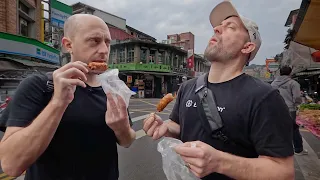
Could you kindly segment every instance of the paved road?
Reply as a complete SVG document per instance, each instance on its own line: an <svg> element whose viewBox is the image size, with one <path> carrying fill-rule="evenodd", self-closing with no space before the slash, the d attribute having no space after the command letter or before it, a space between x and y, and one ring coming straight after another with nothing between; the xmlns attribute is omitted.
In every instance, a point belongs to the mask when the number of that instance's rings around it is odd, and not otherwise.
<svg viewBox="0 0 320 180"><path fill-rule="evenodd" d="M154 99L132 99L129 107L133 123L133 127L137 134L137 139L129 149L118 147L119 153L119 160L120 180L165 180L166 178L163 172L162 167L161 155L157 150L157 143L160 141L154 141L150 138L146 136L142 129L142 122L148 115L150 113L155 111L155 104L160 100ZM320 176L320 141L308 131L301 129L304 140L305 146L309 151L309 156L296 156L295 158L296 180L318 180ZM162 118L163 120L167 120L174 103L168 105L168 107L164 112L158 113ZM4 174L0 174L0 180L4 179L9 180L15 178L8 177Z"/></svg>

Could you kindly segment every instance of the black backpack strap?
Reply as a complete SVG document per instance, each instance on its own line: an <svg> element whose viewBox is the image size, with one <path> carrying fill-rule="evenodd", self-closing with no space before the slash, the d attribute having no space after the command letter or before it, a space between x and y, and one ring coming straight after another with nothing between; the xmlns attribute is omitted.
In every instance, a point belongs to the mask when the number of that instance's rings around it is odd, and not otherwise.
<svg viewBox="0 0 320 180"><path fill-rule="evenodd" d="M53 78L53 72L48 72L45 74L47 78L46 84L46 88L45 92L50 93L52 93L54 89Z"/></svg>
<svg viewBox="0 0 320 180"><path fill-rule="evenodd" d="M217 104L216 106L215 98L211 90L207 88L207 82L208 74L204 74L199 77L198 78L196 82L196 88L195 93L198 94L199 98L200 98L200 102L202 105L208 121L210 125L212 131L215 131L223 127L223 123L220 115L217 109Z"/></svg>

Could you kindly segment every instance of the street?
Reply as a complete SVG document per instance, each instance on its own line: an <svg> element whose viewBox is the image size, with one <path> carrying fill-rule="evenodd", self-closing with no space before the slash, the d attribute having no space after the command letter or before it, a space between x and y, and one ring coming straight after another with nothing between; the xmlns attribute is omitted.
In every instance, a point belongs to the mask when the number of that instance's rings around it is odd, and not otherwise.
<svg viewBox="0 0 320 180"><path fill-rule="evenodd" d="M130 148L126 149L121 147L118 148L119 152L119 162L120 180L165 180L166 178L163 172L162 167L161 155L157 150L157 143L160 141L154 141L150 138L146 136L142 128L143 121L150 113L155 111L155 106L159 100L157 99L132 99L129 107L134 129L137 133L137 139ZM295 156L295 160L296 180L315 180L320 178L320 141L308 131L304 129L300 129L304 139L304 146L309 152L309 156ZM168 120L169 115L174 103L170 103L164 111L157 114L164 120ZM5 173L0 174L0 179L10 180L15 178L7 176ZM18 179L22 179L23 176Z"/></svg>

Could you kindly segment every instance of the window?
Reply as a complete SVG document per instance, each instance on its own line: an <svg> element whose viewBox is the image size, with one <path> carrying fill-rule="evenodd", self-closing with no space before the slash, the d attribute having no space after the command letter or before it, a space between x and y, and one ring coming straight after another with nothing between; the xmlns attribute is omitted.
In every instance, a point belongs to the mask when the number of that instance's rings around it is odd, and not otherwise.
<svg viewBox="0 0 320 180"><path fill-rule="evenodd" d="M168 52L167 61L166 59L166 64L172 66L172 53L170 52Z"/></svg>
<svg viewBox="0 0 320 180"><path fill-rule="evenodd" d="M18 28L18 33L23 36L34 38L36 38L35 23L35 8L30 5L27 1L18 1L18 5L17 9L19 13L18 14L17 20Z"/></svg>
<svg viewBox="0 0 320 180"><path fill-rule="evenodd" d="M174 55L176 56L172 56L174 57L173 60L173 67L178 67L179 63L178 60L179 62L178 55Z"/></svg>
<svg viewBox="0 0 320 180"><path fill-rule="evenodd" d="M28 35L28 21L24 19L21 17L19 19L19 25L20 29L19 30L21 35L28 37L29 33Z"/></svg>
<svg viewBox="0 0 320 180"><path fill-rule="evenodd" d="M129 47L127 50L127 61L128 63L133 62L134 62L134 47Z"/></svg>
<svg viewBox="0 0 320 180"><path fill-rule="evenodd" d="M163 63L164 59L165 52L158 52L158 64L163 64L164 62Z"/></svg>
<svg viewBox="0 0 320 180"><path fill-rule="evenodd" d="M150 50L149 62L150 64L154 64L156 62L155 55L156 51L154 50Z"/></svg>
<svg viewBox="0 0 320 180"><path fill-rule="evenodd" d="M109 57L109 64L116 64L116 51L115 50L111 50Z"/></svg>
<svg viewBox="0 0 320 180"><path fill-rule="evenodd" d="M24 12L24 13L29 14L29 8L24 4L20 2L19 3L19 9Z"/></svg>
<svg viewBox="0 0 320 180"><path fill-rule="evenodd" d="M125 56L125 49L123 48L121 48L118 52L120 63L126 63Z"/></svg>
<svg viewBox="0 0 320 180"><path fill-rule="evenodd" d="M145 49L141 48L140 51L140 62L145 63L146 63L147 58L146 56L147 52L146 54L147 50L148 49Z"/></svg>

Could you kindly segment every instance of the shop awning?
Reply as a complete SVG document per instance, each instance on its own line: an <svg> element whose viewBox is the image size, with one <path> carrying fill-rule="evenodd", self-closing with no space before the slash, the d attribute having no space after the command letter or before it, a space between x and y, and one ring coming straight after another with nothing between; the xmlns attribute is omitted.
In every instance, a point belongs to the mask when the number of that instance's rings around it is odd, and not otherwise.
<svg viewBox="0 0 320 180"><path fill-rule="evenodd" d="M295 76L303 76L316 75L320 74L320 70L316 70L316 71L300 72L295 74Z"/></svg>
<svg viewBox="0 0 320 180"><path fill-rule="evenodd" d="M319 68L320 66L320 64L319 63L314 61L311 55L313 53L316 51L315 49L302 45L291 40L289 48L283 52L283 58L281 61L281 65L290 65L293 69L293 74L300 73L298 72L305 71L306 69L310 70L312 69Z"/></svg>
<svg viewBox="0 0 320 180"><path fill-rule="evenodd" d="M143 71L120 71L120 73L125 73L123 74L129 73L127 74L132 73L138 73L145 74L156 75L171 76L186 76L185 74L177 73L169 73L159 72ZM188 76L186 77L193 78L192 76Z"/></svg>
<svg viewBox="0 0 320 180"><path fill-rule="evenodd" d="M32 67L38 67L42 68L55 69L59 68L59 66L51 64L38 62L27 60L10 57L0 57L0 63L1 65L0 70L13 70L20 66L14 64L17 63L21 64L25 66ZM16 62L14 63L12 65L12 62Z"/></svg>
<svg viewBox="0 0 320 180"><path fill-rule="evenodd" d="M320 0L302 0L301 6L298 14L297 19L293 28L295 33L294 36L294 41L295 41L306 46L311 47L318 50L320 49L320 14L319 16L320 8Z"/></svg>

